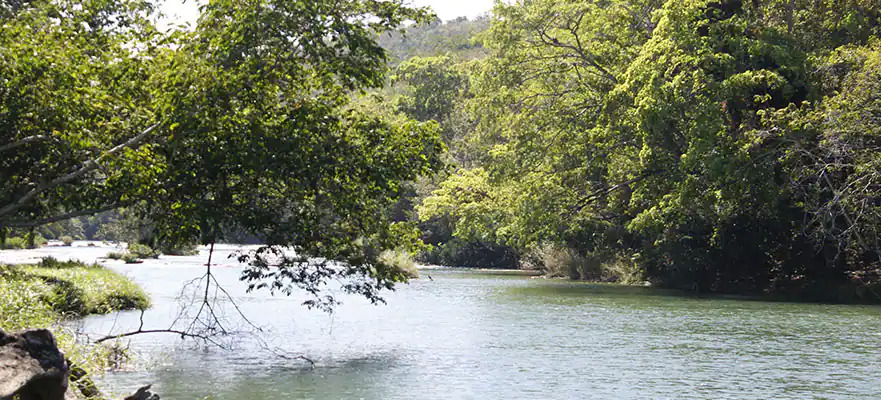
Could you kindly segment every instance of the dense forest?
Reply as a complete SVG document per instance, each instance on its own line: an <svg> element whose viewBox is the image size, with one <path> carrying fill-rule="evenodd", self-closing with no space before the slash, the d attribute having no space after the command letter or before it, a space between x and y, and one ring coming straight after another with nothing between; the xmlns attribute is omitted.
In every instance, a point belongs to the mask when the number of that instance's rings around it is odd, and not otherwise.
<svg viewBox="0 0 881 400"><path fill-rule="evenodd" d="M421 88L437 96L448 94L447 101L432 97L418 103L438 113L438 121L455 132L444 137L465 140L449 144L460 167L417 207L421 220L449 220L456 239L511 247L521 263L544 266L577 279L649 280L663 286L729 293L795 293L835 297L838 284L878 282L881 261L881 151L881 68L881 3L870 1L630 1L533 1L495 7L490 29L480 37L489 54L478 62L464 61L445 69L468 83L461 90L445 92L428 85L444 86L438 80L415 82L416 99ZM470 120L466 134L450 121Z"/></svg>
<svg viewBox="0 0 881 400"><path fill-rule="evenodd" d="M48 236L67 234L116 240L139 226L138 240L153 244L243 239L294 246L308 254L365 263L380 249L405 248L427 263L473 267L534 268L575 279L641 282L702 292L790 294L834 298L841 287L869 288L881 278L881 3L874 0L676 1L647 0L565 1L538 0L497 5L489 17L438 22L423 10L403 10L375 1L365 9L339 10L338 25L303 20L277 31L259 31L273 19L248 8L221 1L203 17L195 31L163 36L138 16L150 10L149 2L127 1L91 14L85 9L21 6L68 3L4 1L0 100L1 152L0 237L40 229ZM219 15L235 12L258 22L235 27ZM55 12L82 19L87 26L53 23ZM284 34L309 44L297 52L284 48ZM328 30L308 33L295 24L316 23ZM74 32L79 43L45 41ZM316 15L337 15L334 10L322 9ZM131 54L133 41L144 49Z"/></svg>

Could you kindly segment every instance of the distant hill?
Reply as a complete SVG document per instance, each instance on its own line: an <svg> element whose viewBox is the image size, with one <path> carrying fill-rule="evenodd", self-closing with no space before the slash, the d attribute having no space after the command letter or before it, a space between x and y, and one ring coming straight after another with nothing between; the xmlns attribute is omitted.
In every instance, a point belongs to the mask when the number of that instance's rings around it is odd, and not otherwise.
<svg viewBox="0 0 881 400"><path fill-rule="evenodd" d="M477 34L489 29L490 22L488 17L480 17L470 20L464 16L456 19L445 22L438 21L430 24L421 25L408 28L404 34L396 33L382 35L379 40L380 45L390 52L390 61L395 64L415 56L429 56L450 53L464 60L482 57L487 53Z"/></svg>

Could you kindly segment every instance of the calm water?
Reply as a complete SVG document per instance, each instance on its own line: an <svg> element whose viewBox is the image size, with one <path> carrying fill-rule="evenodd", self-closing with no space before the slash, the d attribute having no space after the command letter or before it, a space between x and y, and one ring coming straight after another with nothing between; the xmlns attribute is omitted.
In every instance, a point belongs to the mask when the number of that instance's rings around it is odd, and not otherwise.
<svg viewBox="0 0 881 400"><path fill-rule="evenodd" d="M419 279L387 296L388 306L372 306L349 296L333 316L300 307L301 298L272 297L265 293L245 294L235 264L222 258L217 275L251 320L268 329L259 340L249 336L237 338L234 351L199 347L170 335L136 336L129 341L138 358L131 371L108 373L100 382L112 392L128 392L148 382L166 399L344 399L880 399L881 389L881 307L800 304L712 300L665 296L649 289L576 284L523 277L444 270L426 271L435 280ZM206 254L195 257L165 258L139 265L108 264L139 282L152 296L154 307L145 315L145 328L166 328L177 312L181 285L203 273ZM88 318L82 329L98 334L133 329L138 326L138 312ZM273 356L267 347L308 356L318 362L314 369L304 362ZM227 307L230 325L237 320Z"/></svg>

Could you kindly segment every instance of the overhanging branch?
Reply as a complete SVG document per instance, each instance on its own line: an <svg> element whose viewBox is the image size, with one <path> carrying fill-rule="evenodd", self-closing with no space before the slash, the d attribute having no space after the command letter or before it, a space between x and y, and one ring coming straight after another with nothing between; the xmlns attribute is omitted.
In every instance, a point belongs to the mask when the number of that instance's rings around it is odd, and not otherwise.
<svg viewBox="0 0 881 400"><path fill-rule="evenodd" d="M20 147L32 142L40 141L49 139L51 136L41 135L36 135L32 136L26 137L25 138L0 146L0 152L2 152Z"/></svg>
<svg viewBox="0 0 881 400"><path fill-rule="evenodd" d="M577 205L571 210L571 215L580 212L583 208L597 200L603 198L608 195L631 184L639 182L647 178L658 174L662 172L660 169L655 171L651 171L639 176L617 184L597 190L591 193L579 200Z"/></svg>
<svg viewBox="0 0 881 400"><path fill-rule="evenodd" d="M4 215L8 215L22 208L40 194L50 189L79 178L89 172L98 168L101 162L125 149L139 145L148 135L161 124L155 123L140 133L126 141L112 148L95 159L87 161L84 165L72 172L45 183L41 184L27 193L16 201L0 209L0 221Z"/></svg>

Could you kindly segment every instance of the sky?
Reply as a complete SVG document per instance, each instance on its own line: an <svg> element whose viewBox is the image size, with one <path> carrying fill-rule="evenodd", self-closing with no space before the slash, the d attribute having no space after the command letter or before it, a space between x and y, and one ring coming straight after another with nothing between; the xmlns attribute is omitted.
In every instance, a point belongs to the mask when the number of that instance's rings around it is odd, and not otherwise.
<svg viewBox="0 0 881 400"><path fill-rule="evenodd" d="M446 21L462 16L473 18L490 10L493 5L493 0L410 0L414 6L429 6L433 8L440 19ZM198 16L198 12L197 8L199 3L197 0L165 0L161 10L168 16L167 22L168 24L188 22L194 24Z"/></svg>

